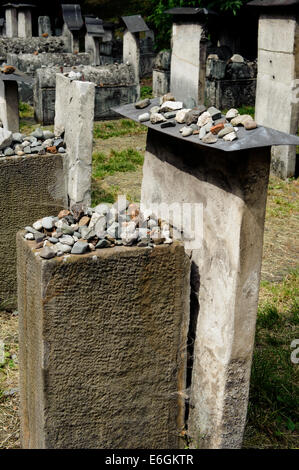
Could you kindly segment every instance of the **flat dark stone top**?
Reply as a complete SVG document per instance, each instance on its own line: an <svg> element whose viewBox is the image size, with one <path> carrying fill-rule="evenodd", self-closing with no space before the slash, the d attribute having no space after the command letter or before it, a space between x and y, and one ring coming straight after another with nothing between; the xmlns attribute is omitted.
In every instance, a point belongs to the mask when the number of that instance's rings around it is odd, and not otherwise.
<svg viewBox="0 0 299 470"><path fill-rule="evenodd" d="M83 26L83 21L81 13L81 8L79 4L62 4L63 18L67 26L70 30L71 31L76 31L80 30Z"/></svg>
<svg viewBox="0 0 299 470"><path fill-rule="evenodd" d="M247 4L248 6L263 7L283 7L290 6L299 5L299 0L253 0Z"/></svg>
<svg viewBox="0 0 299 470"><path fill-rule="evenodd" d="M24 82L31 83L32 79L27 75L26 74L16 70L14 73L10 74L5 74L0 72L0 80L5 81L9 81Z"/></svg>
<svg viewBox="0 0 299 470"><path fill-rule="evenodd" d="M100 37L104 36L105 33L102 19L101 19L94 17L90 17L86 16L85 18L85 22L87 31L88 34L95 37Z"/></svg>
<svg viewBox="0 0 299 470"><path fill-rule="evenodd" d="M253 130L247 131L241 125L237 134L239 139L232 142L227 142L222 139L218 139L217 143L213 144L205 144L199 139L198 135L192 135L188 137L183 137L179 131L186 124L177 124L176 127L161 128L160 124L153 124L149 121L141 123L146 126L157 131L179 139L194 143L202 147L214 148L219 150L228 152L244 150L251 148L255 148L268 147L280 145L299 145L299 137L282 132L269 128L261 126ZM159 104L159 98L151 100L151 104L146 108L142 109L136 109L134 104L125 105L111 109L119 114L136 122L139 122L138 117L142 114L149 112L150 108Z"/></svg>
<svg viewBox="0 0 299 470"><path fill-rule="evenodd" d="M149 29L141 15L134 15L132 16L126 16L122 17L122 19L125 24L127 28L131 33L135 33L149 31Z"/></svg>

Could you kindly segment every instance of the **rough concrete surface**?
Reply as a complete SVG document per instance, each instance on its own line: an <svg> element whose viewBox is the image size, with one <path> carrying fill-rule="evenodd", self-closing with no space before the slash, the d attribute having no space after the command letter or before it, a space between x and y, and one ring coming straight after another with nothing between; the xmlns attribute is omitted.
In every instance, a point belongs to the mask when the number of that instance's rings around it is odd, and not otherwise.
<svg viewBox="0 0 299 470"><path fill-rule="evenodd" d="M192 440L191 446L197 448L237 448L241 446L247 411L250 372L254 340L262 255L264 222L270 161L270 148L223 153L215 149L203 149L192 143L181 141L149 128L143 175L141 202L145 207L151 207L155 203L203 203L203 243L192 250L192 273L191 320L196 325L196 334L189 414L189 433Z"/></svg>
<svg viewBox="0 0 299 470"><path fill-rule="evenodd" d="M259 21L258 54L258 73L255 112L255 119L259 124L292 134L297 134L299 122L299 106L297 81L299 80L299 27L298 20L295 15L280 12L275 14L262 14ZM295 176L296 146L279 146L272 149L272 169L274 173L283 178Z"/></svg>
<svg viewBox="0 0 299 470"><path fill-rule="evenodd" d="M64 176L64 158L60 155L53 155L37 156L32 155L24 157L8 157L0 159L0 286L0 303L7 307L16 307L16 246L15 239L17 231L32 223L41 217L51 214L56 215L60 209L66 206L66 194Z"/></svg>
<svg viewBox="0 0 299 470"><path fill-rule="evenodd" d="M181 245L160 246L152 251L146 248L126 247L99 250L87 255L47 261L35 256L34 243L26 242L20 232L17 239L18 249L18 284L20 331L20 379L22 444L24 448L74 448L137 449L179 448L183 445L179 437L184 421L184 400L179 392L184 390L186 369L186 344L189 316L189 259Z"/></svg>

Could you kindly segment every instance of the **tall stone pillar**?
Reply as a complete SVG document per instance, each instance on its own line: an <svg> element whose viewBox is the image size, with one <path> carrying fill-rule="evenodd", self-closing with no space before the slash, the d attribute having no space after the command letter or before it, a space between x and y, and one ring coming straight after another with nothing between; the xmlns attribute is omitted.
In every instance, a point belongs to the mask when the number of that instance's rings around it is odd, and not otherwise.
<svg viewBox="0 0 299 470"><path fill-rule="evenodd" d="M3 124L3 128L12 132L19 132L19 98L18 85L16 81L10 80L0 80L0 118Z"/></svg>
<svg viewBox="0 0 299 470"><path fill-rule="evenodd" d="M205 16L208 12L204 9L192 8L174 8L165 12L173 15L172 44L171 69L170 90L177 100L183 101L187 97L193 98L197 104L204 103L205 90L206 60L205 29L204 24L205 20Z"/></svg>
<svg viewBox="0 0 299 470"><path fill-rule="evenodd" d="M32 17L31 10L28 8L23 7L25 8L20 8L18 11L18 37L23 38L28 38L32 37Z"/></svg>
<svg viewBox="0 0 299 470"><path fill-rule="evenodd" d="M82 81L73 81L61 74L57 74L56 79L55 123L55 133L59 135L64 132L64 138L68 151L68 194L70 206L76 203L83 203L90 207L91 201L91 181L92 159L93 131L95 99L95 84L90 82Z"/></svg>
<svg viewBox="0 0 299 470"><path fill-rule="evenodd" d="M6 30L6 36L9 38L17 37L18 35L18 19L17 10L15 7L7 6L5 10Z"/></svg>
<svg viewBox="0 0 299 470"><path fill-rule="evenodd" d="M135 78L135 83L139 85L140 77L140 43L139 34L133 33L127 30L124 35L123 40L123 62L128 63L133 67Z"/></svg>
<svg viewBox="0 0 299 470"><path fill-rule="evenodd" d="M46 261L36 255L35 242L26 242L21 231L18 235L18 298L20 350L20 395L21 443L23 448L40 449L178 449L184 446L181 434L184 424L185 403L183 398L186 374L186 347L189 317L189 295L190 261L182 246L176 243L170 246L161 245L152 250L136 247L118 247L98 250L82 256L71 255Z"/></svg>
<svg viewBox="0 0 299 470"><path fill-rule="evenodd" d="M295 9L297 1L289 2L286 6L284 1L275 2L263 8L259 20L258 53L258 70L255 115L256 123L292 134L297 134L299 123L299 34L298 13ZM283 178L295 176L296 154L296 146L280 146L272 149L272 172ZM250 6L260 6L261 2L250 2Z"/></svg>
<svg viewBox="0 0 299 470"><path fill-rule="evenodd" d="M203 207L203 242L190 251L192 262L192 275L191 320L195 325L195 341L189 412L188 430L193 448L241 448L247 410L251 365L254 341L262 256L264 223L270 162L270 148L245 150L241 152L221 152L215 148L207 149L149 129L143 174L141 204L148 208L155 204L168 204L201 203Z"/></svg>

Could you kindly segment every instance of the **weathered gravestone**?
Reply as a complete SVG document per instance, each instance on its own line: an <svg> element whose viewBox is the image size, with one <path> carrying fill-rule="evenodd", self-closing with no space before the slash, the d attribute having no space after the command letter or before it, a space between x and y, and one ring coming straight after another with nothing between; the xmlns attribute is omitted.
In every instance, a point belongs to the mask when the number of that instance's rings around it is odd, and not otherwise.
<svg viewBox="0 0 299 470"><path fill-rule="evenodd" d="M31 9L34 8L34 5L28 4L20 4L18 10L18 37L23 38L31 38L32 36L32 16Z"/></svg>
<svg viewBox="0 0 299 470"><path fill-rule="evenodd" d="M81 13L81 8L79 4L62 4L63 20L64 18L63 35L66 37L68 46L68 52L79 52L80 48L79 37L79 33L83 26L83 21Z"/></svg>
<svg viewBox="0 0 299 470"><path fill-rule="evenodd" d="M0 276L0 302L3 308L15 308L17 304L16 259L16 246L15 239L17 231L25 226L30 225L32 221L49 214L56 213L66 205L67 199L65 180L66 176L65 157L61 155L35 155L0 157Z"/></svg>
<svg viewBox="0 0 299 470"><path fill-rule="evenodd" d="M205 79L206 48L205 41L205 32L204 25L209 11L203 8L174 8L164 12L173 15L172 42L171 69L170 90L177 100L182 100L188 97L193 98L196 103L204 103Z"/></svg>
<svg viewBox="0 0 299 470"><path fill-rule="evenodd" d="M90 16L86 16L85 19L86 27L87 31L85 37L85 51L90 54L91 58L91 63L94 65L100 65L101 61L100 60L100 44L102 39L104 35L103 21L97 18Z"/></svg>
<svg viewBox="0 0 299 470"><path fill-rule="evenodd" d="M17 10L16 6L12 4L8 4L4 6L5 8L5 12L6 32L6 36L9 38L17 37L18 35L18 27Z"/></svg>
<svg viewBox="0 0 299 470"><path fill-rule="evenodd" d="M68 197L70 206L76 203L83 203L87 206L91 204L91 183L93 132L94 114L95 86L93 83L73 80L60 74L57 74L56 81L55 124L55 132L57 135L64 133L64 139L67 147L68 157L67 163L68 167L67 171L68 175Z"/></svg>
<svg viewBox="0 0 299 470"><path fill-rule="evenodd" d="M42 35L47 34L48 36L52 36L52 32L51 21L49 16L39 16L38 19L38 35L40 36L44 36Z"/></svg>
<svg viewBox="0 0 299 470"><path fill-rule="evenodd" d="M299 123L299 37L298 10L298 1L284 1L270 1L255 1L248 4L254 7L262 7L259 22L258 53L258 70L255 112L256 121L260 124L292 134L297 134ZM295 176L296 156L296 147L285 146L272 148L272 171L282 178Z"/></svg>
<svg viewBox="0 0 299 470"><path fill-rule="evenodd" d="M171 51L162 51L158 53L154 62L153 77L153 93L154 97L162 96L168 93L170 89L170 75Z"/></svg>
<svg viewBox="0 0 299 470"><path fill-rule="evenodd" d="M251 364L254 341L262 256L264 225L271 152L271 145L299 143L299 138L261 127L252 131L238 130L239 139L233 142L219 141L213 145L203 144L196 135L185 138L180 135L178 127L161 128L147 120L144 124L149 127L143 175L141 203L144 208L162 205L178 207L175 215L184 221L183 206L202 204L203 216L194 232L192 246L188 240L189 231L184 241L190 253L192 264L191 284L192 288L191 305L191 321L194 326L195 338L188 425L188 432L193 448L241 448L246 418ZM134 104L118 108L119 113L138 122L140 110L136 110ZM166 220L171 223L175 220L171 212ZM153 100L149 106L157 105L158 100ZM203 232L203 237L197 237L197 232Z"/></svg>
<svg viewBox="0 0 299 470"><path fill-rule="evenodd" d="M1 73L0 82L0 119L2 123L4 129L9 130L12 132L19 132L19 97L17 77L16 78L15 74L7 76Z"/></svg>
<svg viewBox="0 0 299 470"><path fill-rule="evenodd" d="M56 258L48 261L36 256L35 243L23 240L24 231L18 235L18 294L20 326L20 355L21 439L23 448L53 449L70 448L141 449L179 448L184 445L179 433L183 430L185 406L183 396L186 374L186 349L189 315L189 284L190 262L182 246L176 243L170 246L160 245L154 249L130 247L97 250L85 255Z"/></svg>

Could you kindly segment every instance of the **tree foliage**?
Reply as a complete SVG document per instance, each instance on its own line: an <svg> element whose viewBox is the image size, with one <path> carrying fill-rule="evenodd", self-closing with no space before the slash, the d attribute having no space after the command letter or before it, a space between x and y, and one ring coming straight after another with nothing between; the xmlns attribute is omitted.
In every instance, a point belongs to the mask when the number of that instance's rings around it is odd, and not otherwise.
<svg viewBox="0 0 299 470"><path fill-rule="evenodd" d="M218 12L227 12L236 15L240 9L248 0L151 0L152 8L152 12L148 19L153 25L156 31L156 41L159 49L169 47L170 41L172 20L170 15L165 15L165 10L176 7L203 7L211 9Z"/></svg>

